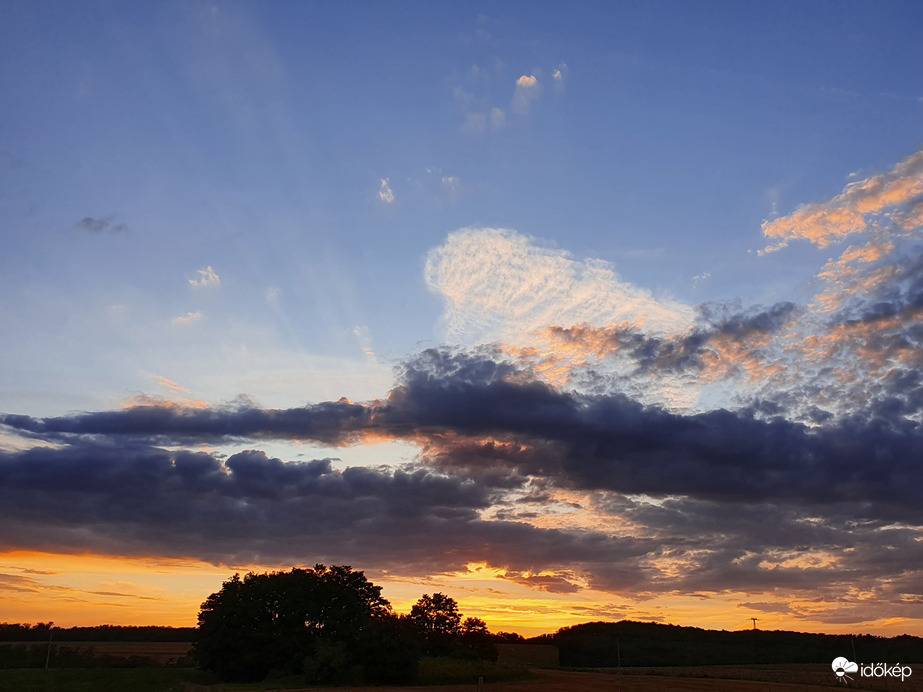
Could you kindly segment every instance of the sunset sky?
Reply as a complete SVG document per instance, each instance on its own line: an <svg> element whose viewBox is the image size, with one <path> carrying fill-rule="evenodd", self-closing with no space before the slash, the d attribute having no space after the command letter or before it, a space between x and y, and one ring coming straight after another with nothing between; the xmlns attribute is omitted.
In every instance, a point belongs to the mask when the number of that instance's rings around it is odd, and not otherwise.
<svg viewBox="0 0 923 692"><path fill-rule="evenodd" d="M923 635L923 4L915 1L475 3L383 2L2 2L0 21L0 622L193 625L201 602L235 572L342 563L364 571L401 613L424 593L445 592L492 628L530 635L585 621L631 619L724 629L763 629Z"/></svg>

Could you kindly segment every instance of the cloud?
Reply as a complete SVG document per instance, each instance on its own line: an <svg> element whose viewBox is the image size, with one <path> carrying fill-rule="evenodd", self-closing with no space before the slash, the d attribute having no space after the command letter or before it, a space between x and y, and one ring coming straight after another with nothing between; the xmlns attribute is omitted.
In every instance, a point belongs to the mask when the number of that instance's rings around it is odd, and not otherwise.
<svg viewBox="0 0 923 692"><path fill-rule="evenodd" d="M85 217L74 224L74 228L96 234L105 232L118 233L127 231L127 225L123 223L115 223L114 217L97 218L91 217Z"/></svg>
<svg viewBox="0 0 923 692"><path fill-rule="evenodd" d="M712 277L710 272L704 272L700 274L693 277L693 287L697 286L699 282L704 281Z"/></svg>
<svg viewBox="0 0 923 692"><path fill-rule="evenodd" d="M371 563L390 569L461 570L478 555L527 573L548 562L561 564L569 560L601 560L615 552L638 556L652 549L647 542L536 529L520 523L480 521L477 513L490 503L490 491L471 481L435 474L424 469L382 470L354 467L334 471L329 460L284 462L253 450L236 453L223 462L204 452L170 452L145 446L115 449L110 446L81 443L60 449L37 448L18 455L0 454L0 515L8 529L2 540L5 548L86 549L114 554L147 554L151 549L170 556L194 556L221 564L344 561Z"/></svg>
<svg viewBox="0 0 923 692"><path fill-rule="evenodd" d="M180 385L165 377L157 375L152 375L151 379L161 386L173 392L188 392L187 388Z"/></svg>
<svg viewBox="0 0 923 692"><path fill-rule="evenodd" d="M516 112L523 114L528 113L532 105L540 96L542 92L542 86L535 75L523 75L517 79L511 107Z"/></svg>
<svg viewBox="0 0 923 692"><path fill-rule="evenodd" d="M660 594L703 596L732 592L743 607L819 622L865 622L885 617L923 617L923 516L916 492L923 480L923 250L919 236L920 202L912 195L918 168L913 156L887 174L852 183L831 202L799 210L807 220L772 238L783 244L799 236L821 245L850 240L817 274L818 293L808 305L683 304L626 282L604 261L578 258L509 229L460 229L426 257L426 282L445 303L441 331L457 347L426 350L403 361L388 395L358 404L345 399L271 410L243 400L235 406L200 407L140 394L130 408L46 418L0 415L5 434L19 443L0 452L0 520L10 527L6 541L55 549L65 545L115 554L163 554L199 557L217 562L335 560L427 574L462 571L475 562L536 591L568 593L594 588L637 600ZM418 446L413 463L391 468L336 468L330 459L286 463L257 448L277 439L335 447L399 440ZM459 182L438 170L430 176L443 193ZM194 450L215 444L238 449L230 458ZM372 358L367 330L353 332ZM865 230L843 231L860 216Z"/></svg>
<svg viewBox="0 0 923 692"><path fill-rule="evenodd" d="M203 316L199 310L194 312L188 312L186 315L173 318L172 323L177 325L182 324L186 324L194 322L201 320Z"/></svg>
<svg viewBox="0 0 923 692"><path fill-rule="evenodd" d="M195 287L202 288L216 288L220 286L220 278L210 265L206 268L197 270L198 279L189 279L189 284Z"/></svg>
<svg viewBox="0 0 923 692"><path fill-rule="evenodd" d="M395 197L389 183L390 182L389 178L382 178L380 188L378 195L381 200L387 204L391 204L395 201Z"/></svg>
<svg viewBox="0 0 923 692"><path fill-rule="evenodd" d="M561 63L552 71L552 78L557 82L564 82L566 79L568 71L568 67L565 63Z"/></svg>
<svg viewBox="0 0 923 692"><path fill-rule="evenodd" d="M345 560L387 568L443 573L477 561L505 571L508 579L538 590L566 593L590 587L641 599L655 593L771 592L780 588L812 598L839 598L846 584L863 582L878 595L880 612L909 612L900 595L919 592L923 551L919 527L923 521L916 490L923 482L921 425L887 409L811 426L785 419L782 407L680 414L640 404L621 394L594 395L556 389L531 376L527 368L488 349L477 351L428 350L405 362L388 398L359 404L343 400L281 410L245 406L199 410L154 406L42 419L6 414L0 420L8 429L42 442L29 449L0 452L0 519L7 523L7 547L78 548L117 554L161 554L198 557L219 563ZM356 444L378 439L415 441L421 452L414 465L393 469L351 467L336 471L329 460L287 463L250 448L223 460L186 447L288 438L331 445ZM741 339L778 329L794 312L785 306L718 323L701 343L720 333ZM580 492L583 521L569 525L558 516L552 498ZM649 353L659 367L686 368L662 343ZM870 618L868 611L843 612L837 618ZM702 368L692 353L688 366Z"/></svg>
<svg viewBox="0 0 923 692"><path fill-rule="evenodd" d="M458 462L469 472L482 462L495 472L498 465L517 478L529 476L552 478L564 487L666 496L682 495L704 500L736 503L763 502L849 507L855 516L880 519L922 517L914 492L923 478L923 469L913 462L923 454L923 433L919 425L898 416L848 420L813 428L778 417L762 419L751 410L724 410L681 416L635 402L622 395L591 396L561 391L529 378L515 364L463 353L427 351L405 365L400 382L385 400L361 404L339 401L280 411L256 408L191 410L149 407L44 419L4 415L0 421L11 428L60 442L100 435L163 444L211 443L236 439L295 439L335 445L359 442L366 436L430 441L439 457L433 461L445 472ZM437 444L449 435L473 445L444 445ZM499 456L497 443L517 442ZM873 472L867 464L870 458L877 459Z"/></svg>
<svg viewBox="0 0 923 692"><path fill-rule="evenodd" d="M185 398L173 399L151 394L141 393L130 397L124 400L122 404L124 408L145 407L153 407L185 409L196 408L202 409L209 408L210 404L206 401L189 399Z"/></svg>
<svg viewBox="0 0 923 692"><path fill-rule="evenodd" d="M774 252L788 245L792 240L805 239L821 247L827 247L852 235L864 233L891 222L890 216L897 215L905 231L919 227L919 205L923 196L923 150L898 164L890 172L848 184L840 194L826 202L809 204L799 207L793 214L770 221L764 221L762 226L764 235L776 243L766 247L762 252Z"/></svg>
<svg viewBox="0 0 923 692"><path fill-rule="evenodd" d="M525 358L541 371L550 372L558 368L566 369L571 379L580 371L601 373L608 371L620 373L622 391L627 393L636 381L645 381L659 387L665 383L650 378L682 377L685 387L718 380L761 381L785 369L776 342L779 333L790 328L801 312L793 303L783 302L769 308L756 308L746 311L736 311L725 306L701 306L696 324L685 330L666 334L652 334L628 322L605 327L582 324L567 328L549 327L545 330L546 346ZM637 397L643 397L643 391L636 390Z"/></svg>
<svg viewBox="0 0 923 692"><path fill-rule="evenodd" d="M503 340L522 344L530 336L551 325L569 326L582 323L607 324L629 321L654 330L669 330L688 325L694 314L691 308L669 299L658 300L648 291L621 280L609 263L593 260L576 260L564 251L539 246L533 239L511 230L483 228L461 230L450 234L445 244L429 253L424 274L429 288L443 298L445 309L441 324L448 341L470 343Z"/></svg>

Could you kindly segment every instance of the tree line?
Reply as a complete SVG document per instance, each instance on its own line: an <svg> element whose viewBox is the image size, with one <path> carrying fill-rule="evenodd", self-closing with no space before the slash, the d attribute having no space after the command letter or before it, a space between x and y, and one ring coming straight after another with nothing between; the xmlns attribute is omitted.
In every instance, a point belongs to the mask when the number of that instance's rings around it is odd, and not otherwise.
<svg viewBox="0 0 923 692"><path fill-rule="evenodd" d="M839 655L858 661L923 662L923 638L907 635L884 637L872 635L841 635L744 629L740 631L708 630L699 628L630 621L586 623L560 629L556 632L533 639L558 646L561 666L570 667L634 667L762 664L806 664L829 663Z"/></svg>
<svg viewBox="0 0 923 692"><path fill-rule="evenodd" d="M104 625L92 626L79 626L62 628L50 621L33 624L25 623L0 623L0 642L46 642L50 640L57 642L94 642L113 641L126 642L130 641L147 642L189 642L194 640L197 629L193 627L137 626Z"/></svg>
<svg viewBox="0 0 923 692"><path fill-rule="evenodd" d="M226 681L256 681L264 678L272 671L284 674L303 675L309 684L379 683L400 684L414 681L421 656L443 656L495 661L497 654L494 639L483 619L462 617L455 600L441 593L424 594L406 615L395 614L379 588L367 580L363 573L348 566L317 565L313 568L258 574L234 575L202 604L192 656L200 666Z"/></svg>

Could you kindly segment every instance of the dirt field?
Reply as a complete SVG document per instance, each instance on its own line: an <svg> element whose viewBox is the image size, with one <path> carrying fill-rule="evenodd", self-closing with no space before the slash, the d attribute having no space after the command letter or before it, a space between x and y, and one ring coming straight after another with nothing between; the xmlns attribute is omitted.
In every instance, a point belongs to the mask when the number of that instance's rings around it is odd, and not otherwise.
<svg viewBox="0 0 923 692"><path fill-rule="evenodd" d="M602 673L549 670L535 671L533 680L485 685L484 692L743 692L818 692L826 687L852 691L867 690L912 692L923 690L919 681L871 681L871 686L864 680L855 679L848 685L837 684L831 671L826 678L819 677L812 683L788 682L784 680L752 680L707 678L702 675L732 674L782 677L789 676L798 679L797 671L761 668L747 669L679 669L674 672L684 677L675 677L664 674L652 674L630 675L622 673ZM478 689L476 684L439 686L348 688L348 692L473 692ZM820 670L804 671L811 676L823 674ZM303 688L315 692L322 688ZM692 674L699 677L685 677Z"/></svg>
<svg viewBox="0 0 923 692"><path fill-rule="evenodd" d="M93 648L95 654L122 657L139 656L149 658L162 665L173 663L186 657L189 653L192 644L186 642L63 642L59 645L81 650Z"/></svg>

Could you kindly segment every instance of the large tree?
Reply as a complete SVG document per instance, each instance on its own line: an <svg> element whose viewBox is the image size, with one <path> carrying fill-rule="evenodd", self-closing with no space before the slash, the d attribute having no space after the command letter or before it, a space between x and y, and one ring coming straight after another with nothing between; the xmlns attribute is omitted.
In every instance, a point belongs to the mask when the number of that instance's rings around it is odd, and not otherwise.
<svg viewBox="0 0 923 692"><path fill-rule="evenodd" d="M390 614L390 604L381 595L381 588L370 583L361 572L354 571L348 566L327 566L318 564L313 568L261 574L249 573L242 580L238 574L228 580L202 604L198 619L199 631L193 654L200 666L217 674L221 679L246 681L263 679L272 669L294 673L308 672L319 681L332 681L346 669L361 669L363 663L358 657L363 639L368 636L373 621L386 619Z"/></svg>

